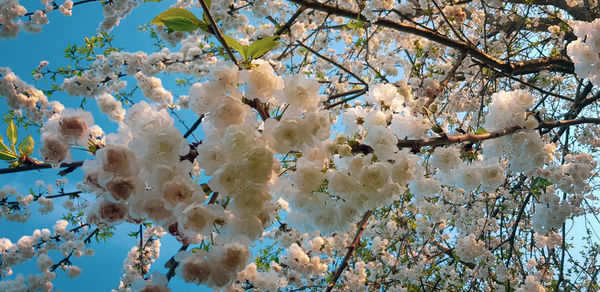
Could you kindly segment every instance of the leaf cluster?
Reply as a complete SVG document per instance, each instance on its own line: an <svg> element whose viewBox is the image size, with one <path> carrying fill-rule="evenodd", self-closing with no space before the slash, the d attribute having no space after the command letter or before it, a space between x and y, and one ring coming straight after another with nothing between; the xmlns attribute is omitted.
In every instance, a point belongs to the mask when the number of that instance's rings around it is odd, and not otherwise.
<svg viewBox="0 0 600 292"><path fill-rule="evenodd" d="M18 139L18 131L16 126L13 120L9 120L6 133L7 143L6 145L2 135L0 135L0 159L12 163L10 167L16 167L23 163L27 160L27 157L33 154L35 142L31 135L28 135L24 138L17 145Z"/></svg>

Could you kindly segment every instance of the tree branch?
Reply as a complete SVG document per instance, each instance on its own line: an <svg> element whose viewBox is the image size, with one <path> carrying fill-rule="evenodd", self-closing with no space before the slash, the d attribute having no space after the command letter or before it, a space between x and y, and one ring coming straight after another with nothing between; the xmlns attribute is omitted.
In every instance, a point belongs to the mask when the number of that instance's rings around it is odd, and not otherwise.
<svg viewBox="0 0 600 292"><path fill-rule="evenodd" d="M14 168L8 168L0 169L0 174L16 173L19 172L33 170L37 170L50 168L54 167L52 165L45 163L41 163L43 164L38 164L21 166ZM76 162L68 163L63 163L58 167L65 168L76 168L81 167L84 161L74 161Z"/></svg>
<svg viewBox="0 0 600 292"><path fill-rule="evenodd" d="M348 69L338 63L330 58L327 57L320 54L316 51L302 43L301 41L297 41L298 44L309 51L310 52L318 57L323 59L327 61L336 67L343 71L347 73L359 81L368 88L368 86L366 82Z"/></svg>
<svg viewBox="0 0 600 292"><path fill-rule="evenodd" d="M481 134L470 133L451 136L444 135L440 137L420 139L410 139L398 140L397 147L401 149L406 148L418 149L425 146L433 146L448 145L466 142L470 142L475 143L497 138L518 132L525 129L520 126L514 126L508 128ZM600 124L600 118L580 118L569 120L557 121L541 122L536 129L546 129L559 128L581 124L589 123L592 124ZM352 152L356 153L361 152L366 154L374 151L370 146L364 144L356 143L352 147Z"/></svg>
<svg viewBox="0 0 600 292"><path fill-rule="evenodd" d="M227 44L213 17L210 12L209 8L205 2L204 0L199 0L199 2L203 9L210 23L216 37L219 41L223 47L234 64L239 65L231 49Z"/></svg>
<svg viewBox="0 0 600 292"><path fill-rule="evenodd" d="M36 201L43 197L51 199L56 198L67 196L71 196L78 197L83 192L79 191L73 191L75 192L61 193L54 195L46 196L38 195L40 196L35 195L33 201ZM5 202L6 198L4 200L0 200L0 206L7 205L19 205L20 203L21 202L15 201L9 201L11 202L6 201Z"/></svg>
<svg viewBox="0 0 600 292"><path fill-rule="evenodd" d="M443 93L447 85L451 79L455 77L456 70L460 67L466 57L466 55L464 52L460 54L459 58L455 60L455 63L454 63L452 68L448 71L445 78L439 85L437 92L436 92L430 96L424 105L425 107L429 107L435 100L439 95Z"/></svg>
<svg viewBox="0 0 600 292"><path fill-rule="evenodd" d="M284 33L290 29L290 28L299 16L306 10L306 6L302 6L298 8L298 9L290 18L285 24L278 28L274 35L280 35Z"/></svg>
<svg viewBox="0 0 600 292"><path fill-rule="evenodd" d="M201 123L204 117L204 114L202 114L196 121L187 131L183 136L185 138L186 138L192 134L197 128Z"/></svg>
<svg viewBox="0 0 600 292"><path fill-rule="evenodd" d="M175 274L175 270L179 264L179 262L174 259L175 257L175 255L174 255L165 263L165 267L168 267L169 269L166 274L167 280L168 282ZM188 247L190 245L186 244L183 244L185 245L182 245L178 252L185 251Z"/></svg>
<svg viewBox="0 0 600 292"><path fill-rule="evenodd" d="M513 63L501 61L480 50L475 46L467 42L451 39L430 28L419 27L415 25L406 24L390 19L382 17L378 17L371 24L382 26L399 31L423 37L430 40L445 46L458 50L487 65L508 74L519 75L534 73L545 70L574 74L574 65L572 61L566 58L560 57L546 57ZM313 9L322 11L339 16L355 19L359 19L367 23L369 21L357 11L342 8L328 4L318 2L314 0L290 0L290 1Z"/></svg>
<svg viewBox="0 0 600 292"><path fill-rule="evenodd" d="M357 231L355 236L350 246L348 245L346 254L343 259L341 265L337 269L334 274L330 283L327 287L326 292L330 292L333 288L346 267L348 266L348 263L354 251L360 242L360 239L365 228L368 220L372 213L372 210L368 210L363 216L362 220L360 222L357 227Z"/></svg>

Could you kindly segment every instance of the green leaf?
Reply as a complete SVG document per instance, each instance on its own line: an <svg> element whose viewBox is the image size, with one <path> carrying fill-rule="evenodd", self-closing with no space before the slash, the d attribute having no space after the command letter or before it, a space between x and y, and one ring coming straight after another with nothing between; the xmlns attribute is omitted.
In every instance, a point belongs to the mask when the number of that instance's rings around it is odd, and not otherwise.
<svg viewBox="0 0 600 292"><path fill-rule="evenodd" d="M276 40L280 37L278 36L270 36L272 37L267 37L256 41L251 44L248 48L248 54L252 59L256 59L262 56L275 47L280 43Z"/></svg>
<svg viewBox="0 0 600 292"><path fill-rule="evenodd" d="M432 131L438 134L444 133L443 132L443 130L440 125L436 124L435 123L432 127Z"/></svg>
<svg viewBox="0 0 600 292"><path fill-rule="evenodd" d="M11 120L8 126L7 131L7 135L8 139L11 144L11 145L15 145L17 143L18 137L17 129L13 121Z"/></svg>
<svg viewBox="0 0 600 292"><path fill-rule="evenodd" d="M347 27L350 29L359 29L364 27L365 26L364 22L363 22L359 20L354 20L346 24L346 28Z"/></svg>
<svg viewBox="0 0 600 292"><path fill-rule="evenodd" d="M207 22L203 21L201 21L198 25L199 28L203 31L207 32L209 29L209 24Z"/></svg>
<svg viewBox="0 0 600 292"><path fill-rule="evenodd" d="M7 152L13 152L3 143L3 141L4 143L3 138L0 134L0 151Z"/></svg>
<svg viewBox="0 0 600 292"><path fill-rule="evenodd" d="M164 19L163 22L167 28L172 30L175 31L193 31L199 28L200 28L199 24L191 22L191 21L185 18L181 17L174 17L172 18Z"/></svg>
<svg viewBox="0 0 600 292"><path fill-rule="evenodd" d="M97 145L93 144L94 143L89 143L88 147L88 151L95 155L98 149Z"/></svg>
<svg viewBox="0 0 600 292"><path fill-rule="evenodd" d="M236 40L226 35L223 35L223 37L227 45L231 48L235 50L240 53L243 59L246 60L248 55L247 52L248 52L248 48L247 46L243 46Z"/></svg>
<svg viewBox="0 0 600 292"><path fill-rule="evenodd" d="M192 31L198 29L200 26L201 20L198 19L194 14L187 10L182 8L172 8L168 10L161 13L154 18L150 23L158 25L163 25L172 30L177 31Z"/></svg>
<svg viewBox="0 0 600 292"><path fill-rule="evenodd" d="M160 2L163 0L144 0L144 2Z"/></svg>
<svg viewBox="0 0 600 292"><path fill-rule="evenodd" d="M478 128L475 132L475 134L485 134L489 132L483 128Z"/></svg>
<svg viewBox="0 0 600 292"><path fill-rule="evenodd" d="M20 155L22 156L26 155L29 156L33 153L34 147L34 140L31 135L28 135L27 137L22 140L18 147Z"/></svg>
<svg viewBox="0 0 600 292"><path fill-rule="evenodd" d="M203 21L208 27L208 25L210 22L206 14L207 13L203 13ZM206 5L209 9L209 11L211 6L212 0L206 0L204 1ZM217 22L218 22L218 18L217 20L214 21ZM199 0L201 1L203 0Z"/></svg>
<svg viewBox="0 0 600 292"><path fill-rule="evenodd" d="M544 178L540 177L537 177L533 179L531 184L531 188L543 188L552 185L552 182Z"/></svg>
<svg viewBox="0 0 600 292"><path fill-rule="evenodd" d="M15 154L8 152L0 151L0 159L3 160L9 161L13 160L18 159L18 155L17 157Z"/></svg>

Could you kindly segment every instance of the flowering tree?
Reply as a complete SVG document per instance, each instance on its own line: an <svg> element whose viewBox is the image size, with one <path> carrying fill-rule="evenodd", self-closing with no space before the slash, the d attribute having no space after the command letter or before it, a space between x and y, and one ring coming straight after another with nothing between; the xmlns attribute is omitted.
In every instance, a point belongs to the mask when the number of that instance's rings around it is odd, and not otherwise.
<svg viewBox="0 0 600 292"><path fill-rule="evenodd" d="M156 52L127 52L118 48L109 32L140 4L133 0L102 1L104 20L83 46L69 46L65 52L71 64L54 68L44 60L32 72L42 87L27 84L8 68L0 68L0 95L9 109L6 134L0 142L0 158L9 163L0 172L3 181L13 173L51 168L77 182L76 186L60 180L58 190L41 182L27 195L7 184L0 191L0 219L26 222L32 212L46 213L54 209L54 199L61 197L68 215L57 221L53 230L41 229L14 242L0 238L0 291L53 290L52 279L64 272L72 278L83 273L74 257L93 254L94 239L107 239L116 225L134 224L136 241L124 263L117 291L167 291L172 277L226 291L449 291L517 291L598 290L598 203L596 197L600 86L600 7L597 1L522 0L498 1L324 1L309 0L269 1L179 1L144 26L156 43ZM96 0L53 2L42 0L44 7L31 13L16 0L1 0L0 5L0 38L15 38L20 30L39 32L55 8L68 17L77 6ZM150 273L164 235L181 241L181 250L163 266ZM13 276L12 266L34 259L41 273ZM119 127L109 134L93 121L104 115ZM176 96L162 84L174 79L189 94ZM80 98L81 108L67 108L59 101L64 95ZM40 129L40 137L18 137L21 127ZM71 151L81 147L90 154L75 162ZM64 257L51 257L49 251L59 249ZM72 171L80 168L83 175L77 178ZM586 230L570 228L585 223Z"/></svg>

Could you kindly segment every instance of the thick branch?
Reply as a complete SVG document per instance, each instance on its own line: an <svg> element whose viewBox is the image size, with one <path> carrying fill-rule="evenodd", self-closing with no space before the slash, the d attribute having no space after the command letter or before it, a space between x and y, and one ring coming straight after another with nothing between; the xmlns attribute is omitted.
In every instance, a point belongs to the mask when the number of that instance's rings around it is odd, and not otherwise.
<svg viewBox="0 0 600 292"><path fill-rule="evenodd" d="M407 139L398 141L398 148L416 147L445 145L466 142L479 142L500 137L507 135L512 134L524 129L520 125L507 128L496 131L480 134L470 134L470 133L452 136L444 136L436 138L422 139L411 140ZM600 118L581 118L579 119L544 122L539 123L538 129L548 129L575 125L587 123L600 124Z"/></svg>
<svg viewBox="0 0 600 292"><path fill-rule="evenodd" d="M543 5L552 6L563 10L570 14L574 19L579 20L586 21L590 21L597 18L598 14L584 7L580 6L570 7L567 3L567 1L561 0L507 0L506 2L517 4L532 5Z"/></svg>
<svg viewBox="0 0 600 292"><path fill-rule="evenodd" d="M169 269L166 275L168 282L175 274L175 270L179 264L179 262L175 260L175 255L174 255L165 263L165 267L168 267ZM179 252L184 251L188 248L189 245L188 244L184 244L179 250Z"/></svg>
<svg viewBox="0 0 600 292"><path fill-rule="evenodd" d="M425 146L435 146L455 144L465 142L475 143L497 138L515 133L525 129L520 126L515 126L482 134L469 133L451 136L444 135L440 137L421 139L409 139L399 140L397 144L397 148L407 148L418 149ZM580 118L571 120L555 121L541 122L536 129L539 130L544 129L561 128L581 124L600 124L600 118ZM361 152L366 154L374 151L370 146L364 144L356 143L352 145L351 144L353 153Z"/></svg>

